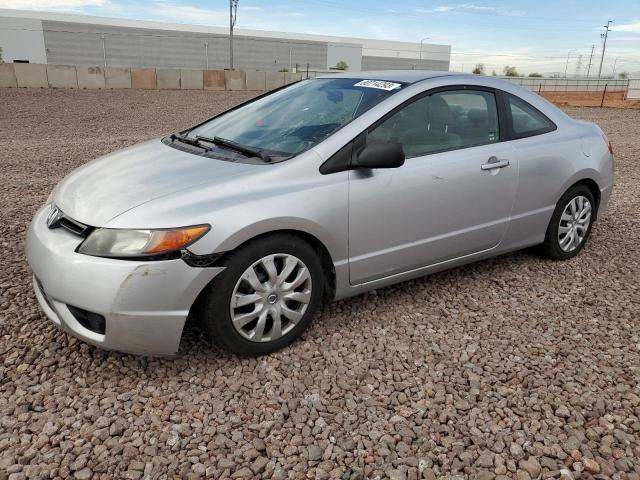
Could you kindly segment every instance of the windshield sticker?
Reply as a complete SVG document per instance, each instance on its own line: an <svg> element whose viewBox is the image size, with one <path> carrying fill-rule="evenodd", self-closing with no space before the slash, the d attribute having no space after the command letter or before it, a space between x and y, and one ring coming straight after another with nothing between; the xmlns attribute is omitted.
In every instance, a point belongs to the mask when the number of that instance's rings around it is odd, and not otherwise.
<svg viewBox="0 0 640 480"><path fill-rule="evenodd" d="M363 87L380 89L388 91L401 87L400 83L376 80L363 80L353 85L359 87Z"/></svg>

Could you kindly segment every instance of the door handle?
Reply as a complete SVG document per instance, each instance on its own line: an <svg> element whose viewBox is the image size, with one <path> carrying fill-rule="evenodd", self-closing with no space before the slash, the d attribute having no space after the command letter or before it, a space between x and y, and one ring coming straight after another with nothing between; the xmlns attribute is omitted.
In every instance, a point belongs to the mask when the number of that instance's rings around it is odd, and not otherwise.
<svg viewBox="0 0 640 480"><path fill-rule="evenodd" d="M509 166L510 164L509 160L499 160L497 157L493 156L488 159L488 162L482 165L481 166L481 170L492 170L498 168L503 168Z"/></svg>

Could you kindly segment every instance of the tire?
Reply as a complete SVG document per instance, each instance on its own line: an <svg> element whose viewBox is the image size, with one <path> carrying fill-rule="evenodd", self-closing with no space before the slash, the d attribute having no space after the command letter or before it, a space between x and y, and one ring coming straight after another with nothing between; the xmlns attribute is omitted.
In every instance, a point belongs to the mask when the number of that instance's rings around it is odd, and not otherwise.
<svg viewBox="0 0 640 480"><path fill-rule="evenodd" d="M245 356L258 356L278 350L290 344L307 329L322 300L324 285L324 277L321 261L315 250L306 242L293 234L273 234L252 240L226 256L221 262L226 268L204 290L196 306L196 314L203 328L218 345L234 353ZM238 306L232 308L232 299L238 299ZM288 276L284 277L288 268L292 269ZM299 281L303 282L295 287L290 287ZM309 275L306 280L305 268Z"/></svg>
<svg viewBox="0 0 640 480"><path fill-rule="evenodd" d="M553 260L568 260L579 254L584 247L590 235L597 207L592 193L589 188L579 183L570 188L559 200L547 228L544 242L541 246L541 251L543 255ZM587 221L580 221L586 217L584 210L587 206L587 201L590 208ZM571 212L578 211L578 217ZM572 230L574 238L569 238ZM573 202L573 211L571 208Z"/></svg>

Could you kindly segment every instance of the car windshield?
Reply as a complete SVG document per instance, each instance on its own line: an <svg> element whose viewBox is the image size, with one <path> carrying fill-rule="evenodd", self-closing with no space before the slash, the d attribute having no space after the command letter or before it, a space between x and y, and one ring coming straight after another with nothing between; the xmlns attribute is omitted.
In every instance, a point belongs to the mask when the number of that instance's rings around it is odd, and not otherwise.
<svg viewBox="0 0 640 480"><path fill-rule="evenodd" d="M191 139L219 139L263 152L268 155L291 157L312 147L326 138L346 124L403 87L400 83L353 79L333 78L302 81L215 118L189 131L187 136Z"/></svg>

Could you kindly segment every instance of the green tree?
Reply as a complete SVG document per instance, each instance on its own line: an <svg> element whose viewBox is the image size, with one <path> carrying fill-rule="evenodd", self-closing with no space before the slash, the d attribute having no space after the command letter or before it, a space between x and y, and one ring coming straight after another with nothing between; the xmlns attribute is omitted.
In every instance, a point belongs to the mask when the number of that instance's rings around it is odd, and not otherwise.
<svg viewBox="0 0 640 480"><path fill-rule="evenodd" d="M541 78L544 76L542 74L535 72L534 73L530 73L528 76L530 77Z"/></svg>
<svg viewBox="0 0 640 480"><path fill-rule="evenodd" d="M4 63L4 61L2 57L2 47L0 47L0 63Z"/></svg>
<svg viewBox="0 0 640 480"><path fill-rule="evenodd" d="M473 74L481 75L485 75L485 65L482 63L477 63L472 71Z"/></svg>
<svg viewBox="0 0 640 480"><path fill-rule="evenodd" d="M517 71L516 67L514 66L508 66L508 65L503 68L503 72L505 76L514 77L519 77L520 75Z"/></svg>
<svg viewBox="0 0 640 480"><path fill-rule="evenodd" d="M348 69L348 64L343 60L342 60L338 62L334 68L338 70L343 70L343 71Z"/></svg>
<svg viewBox="0 0 640 480"><path fill-rule="evenodd" d="M619 78L622 79L627 79L629 78L629 74L626 72L620 72L618 75Z"/></svg>
<svg viewBox="0 0 640 480"><path fill-rule="evenodd" d="M494 69L492 72L492 76L497 76L497 73Z"/></svg>

